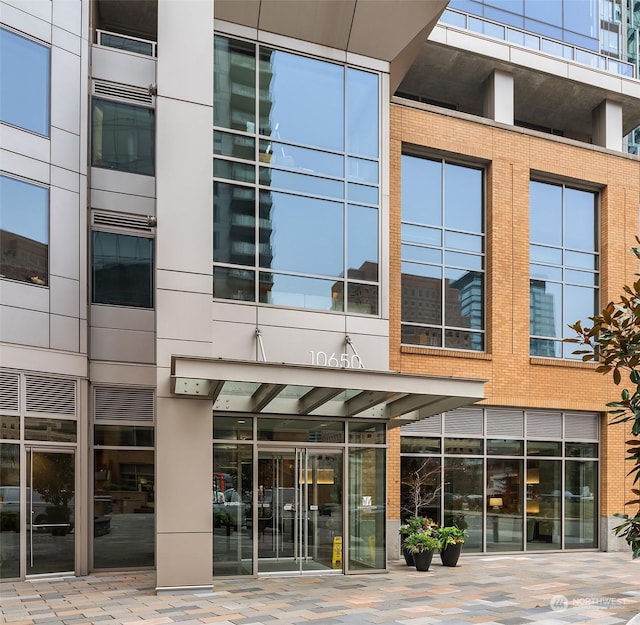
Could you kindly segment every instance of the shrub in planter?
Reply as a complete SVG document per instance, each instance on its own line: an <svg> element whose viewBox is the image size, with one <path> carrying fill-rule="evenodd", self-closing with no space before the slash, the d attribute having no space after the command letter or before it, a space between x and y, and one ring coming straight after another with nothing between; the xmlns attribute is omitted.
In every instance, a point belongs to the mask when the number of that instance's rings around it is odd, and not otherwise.
<svg viewBox="0 0 640 625"><path fill-rule="evenodd" d="M465 537L465 531L455 526L445 526L437 528L434 532L441 542L440 553L441 561L444 566L455 567L457 564Z"/></svg>
<svg viewBox="0 0 640 625"><path fill-rule="evenodd" d="M404 546L413 556L415 566L417 571L428 571L434 551L440 548L441 543L438 537L429 529L419 531L409 534L405 539Z"/></svg>
<svg viewBox="0 0 640 625"><path fill-rule="evenodd" d="M413 554L405 547L405 540L410 534L422 531L427 523L427 519L420 516L412 516L407 518L404 524L400 525L399 532L401 539L401 545L402 551L405 561L408 566L414 566Z"/></svg>

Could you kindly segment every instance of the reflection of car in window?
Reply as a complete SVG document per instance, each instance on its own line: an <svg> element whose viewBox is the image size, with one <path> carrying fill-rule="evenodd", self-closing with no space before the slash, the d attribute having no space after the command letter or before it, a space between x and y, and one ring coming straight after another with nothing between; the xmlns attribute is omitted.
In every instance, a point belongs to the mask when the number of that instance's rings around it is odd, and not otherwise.
<svg viewBox="0 0 640 625"><path fill-rule="evenodd" d="M246 493L242 496L235 488L226 488L224 492L214 492L213 510L214 520L214 527L218 527L228 525L237 530L239 527L252 525L252 514L251 497L250 493Z"/></svg>

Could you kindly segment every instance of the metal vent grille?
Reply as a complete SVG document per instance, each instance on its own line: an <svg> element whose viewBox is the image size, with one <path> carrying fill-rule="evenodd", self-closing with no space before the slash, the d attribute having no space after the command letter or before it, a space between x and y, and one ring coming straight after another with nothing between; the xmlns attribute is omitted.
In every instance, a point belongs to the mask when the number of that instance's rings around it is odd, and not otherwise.
<svg viewBox="0 0 640 625"><path fill-rule="evenodd" d="M441 434L442 428L442 414L437 414L413 423L401 427L401 434L428 434L437 435Z"/></svg>
<svg viewBox="0 0 640 625"><path fill-rule="evenodd" d="M514 437L519 438L523 437L524 431L524 412L520 410L494 409L488 409L486 414L487 424L487 435L501 438Z"/></svg>
<svg viewBox="0 0 640 625"><path fill-rule="evenodd" d="M92 216L92 225L109 228L116 228L139 231L149 233L153 232L153 223L154 219L147 216L131 215L125 214L109 213L93 211Z"/></svg>
<svg viewBox="0 0 640 625"><path fill-rule="evenodd" d="M113 100L121 101L133 104L142 104L152 106L154 103L154 97L148 87L139 87L103 81L93 81L93 95L98 96L103 96Z"/></svg>
<svg viewBox="0 0 640 625"><path fill-rule="evenodd" d="M598 413L565 413L565 439L575 441L598 441L600 428L599 426L600 418Z"/></svg>
<svg viewBox="0 0 640 625"><path fill-rule="evenodd" d="M126 388L114 387L94 387L94 415L96 421L134 421L151 423L154 421L155 405L153 389Z"/></svg>
<svg viewBox="0 0 640 625"><path fill-rule="evenodd" d="M562 414L559 412L545 411L527 411L527 421L526 432L528 438L553 438L560 439L562 436Z"/></svg>
<svg viewBox="0 0 640 625"><path fill-rule="evenodd" d="M19 411L20 407L19 384L19 374L6 372L0 372L0 409L8 411Z"/></svg>
<svg viewBox="0 0 640 625"><path fill-rule="evenodd" d="M26 411L29 412L76 416L76 382L72 380L65 380L45 377L31 376L25 376L26 390Z"/></svg>
<svg viewBox="0 0 640 625"><path fill-rule="evenodd" d="M483 408L460 408L444 414L444 432L448 435L481 436L483 433Z"/></svg>

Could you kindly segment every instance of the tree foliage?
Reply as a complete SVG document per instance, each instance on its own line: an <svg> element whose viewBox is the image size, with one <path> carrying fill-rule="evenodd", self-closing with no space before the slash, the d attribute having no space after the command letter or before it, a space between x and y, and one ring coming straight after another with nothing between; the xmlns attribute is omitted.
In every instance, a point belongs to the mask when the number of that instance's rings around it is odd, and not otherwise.
<svg viewBox="0 0 640 625"><path fill-rule="evenodd" d="M576 333L576 337L565 341L584 345L586 349L575 350L574 354L580 354L585 362L594 361L599 363L596 371L605 375L611 374L614 383L619 386L623 385L619 401L608 402L609 412L613 418L610 425L631 423L631 434L635 437L625 442L627 460L633 463L628 475L633 477L633 486L640 482L640 274L636 273L637 280L630 286L625 285L619 301L608 303L599 315L590 318L592 327L583 327L580 321L569 326ZM626 514L615 514L624 521L613 530L617 535L623 537L632 549L634 559L640 556L640 488L631 488L635 498L624 504L632 506L639 505L638 511L633 517ZM640 260L640 247L634 247L631 251ZM635 240L640 244L640 238Z"/></svg>

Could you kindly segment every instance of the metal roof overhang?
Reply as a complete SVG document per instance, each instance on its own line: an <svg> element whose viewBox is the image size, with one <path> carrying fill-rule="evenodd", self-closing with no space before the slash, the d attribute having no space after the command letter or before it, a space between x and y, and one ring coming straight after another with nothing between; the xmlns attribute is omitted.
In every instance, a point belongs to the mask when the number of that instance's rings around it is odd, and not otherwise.
<svg viewBox="0 0 640 625"><path fill-rule="evenodd" d="M402 373L249 361L181 356L173 355L171 363L171 392L177 396L212 400L214 411L307 416L359 417L378 418L389 422L390 427L395 427L476 402L483 399L484 380L414 375Z"/></svg>

